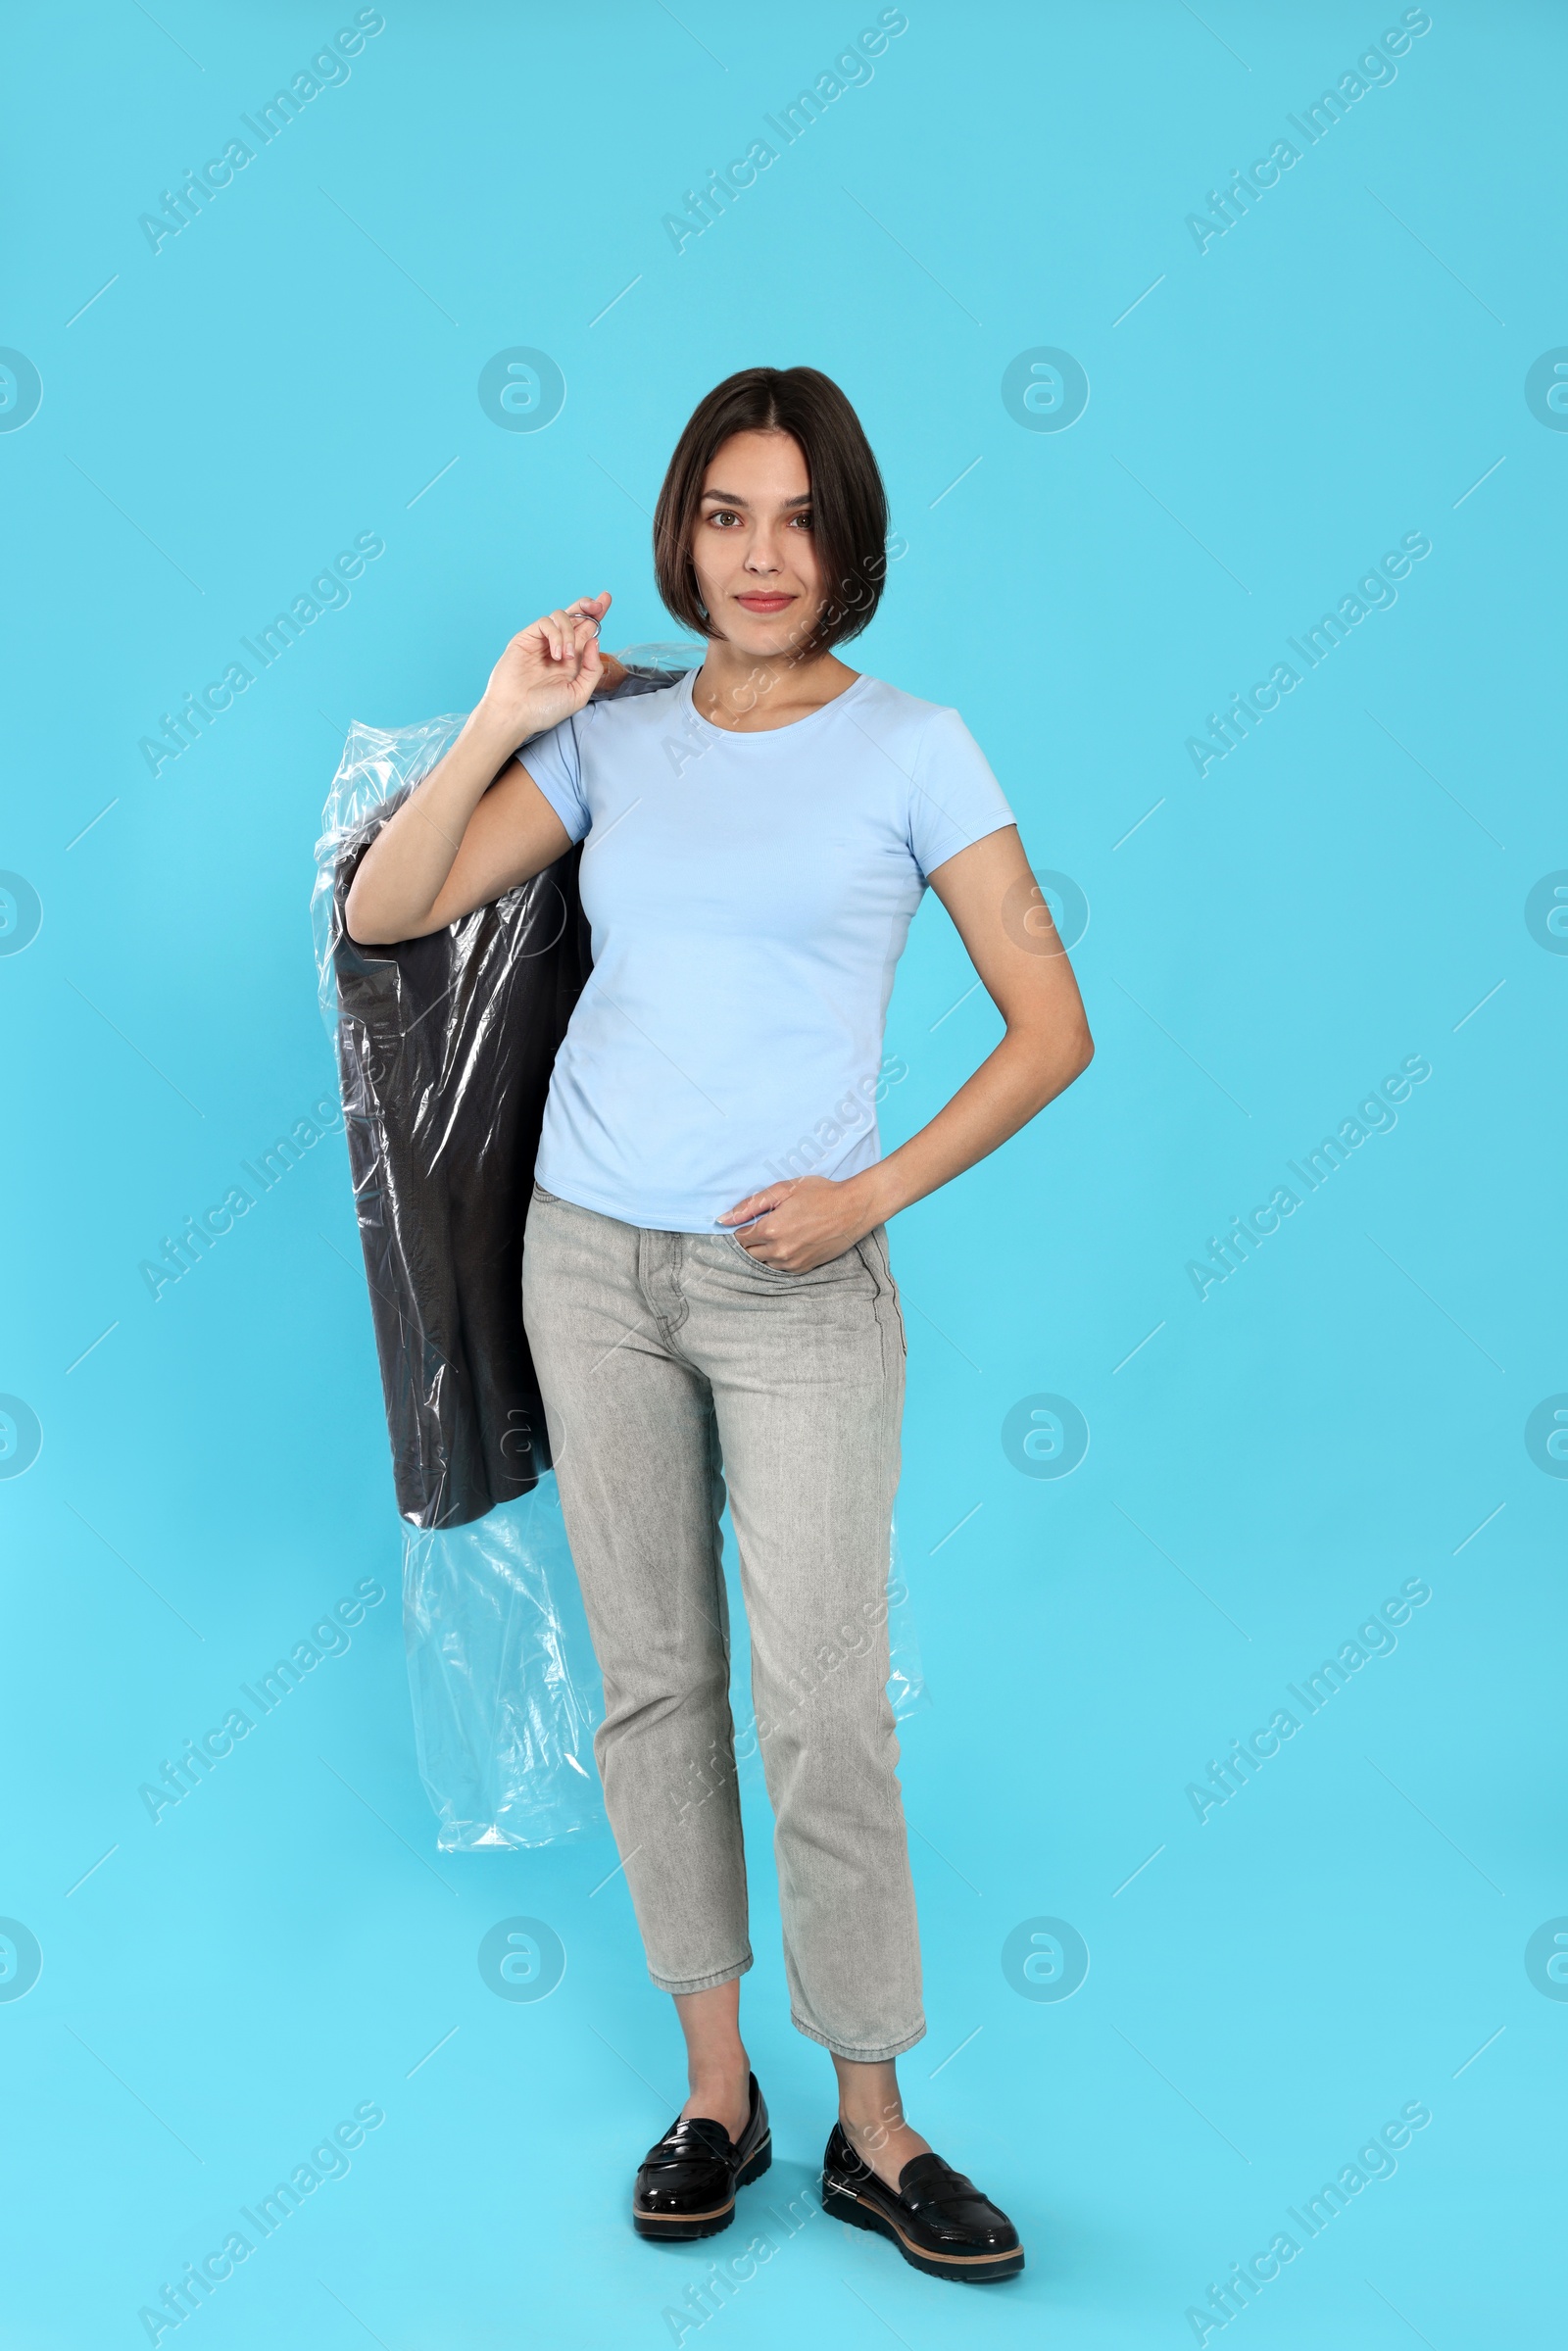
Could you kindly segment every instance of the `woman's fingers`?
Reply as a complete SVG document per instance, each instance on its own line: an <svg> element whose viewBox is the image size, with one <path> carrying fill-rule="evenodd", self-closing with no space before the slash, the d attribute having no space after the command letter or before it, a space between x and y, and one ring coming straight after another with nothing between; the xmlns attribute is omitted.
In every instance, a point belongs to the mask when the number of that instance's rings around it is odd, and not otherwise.
<svg viewBox="0 0 1568 2351"><path fill-rule="evenodd" d="M612 600L610 592L601 592L597 595L579 597L566 606L562 616L568 629L568 650L579 662L588 643L597 638L600 622Z"/></svg>
<svg viewBox="0 0 1568 2351"><path fill-rule="evenodd" d="M599 624L612 600L610 592L604 591L593 597L577 598L565 607L556 609L533 621L513 639L513 646L526 658L543 659L546 663L564 667L574 676L587 645L597 638Z"/></svg>
<svg viewBox="0 0 1568 2351"><path fill-rule="evenodd" d="M566 616L572 622L574 631L574 650L580 663L589 645L597 642L602 618L612 600L608 591L595 596L578 598L565 608Z"/></svg>
<svg viewBox="0 0 1568 2351"><path fill-rule="evenodd" d="M742 1220L750 1220L781 1204L795 1188L794 1180L776 1183L747 1197L721 1215L716 1221L726 1226Z"/></svg>
<svg viewBox="0 0 1568 2351"><path fill-rule="evenodd" d="M580 623L576 646L575 674L580 678L585 675L596 681L603 667L599 645L598 623L593 621Z"/></svg>
<svg viewBox="0 0 1568 2351"><path fill-rule="evenodd" d="M584 610L585 601L591 606L598 600L578 600L573 604L550 614L554 633L553 650L557 660L574 668L584 647L597 633L598 617L594 610Z"/></svg>

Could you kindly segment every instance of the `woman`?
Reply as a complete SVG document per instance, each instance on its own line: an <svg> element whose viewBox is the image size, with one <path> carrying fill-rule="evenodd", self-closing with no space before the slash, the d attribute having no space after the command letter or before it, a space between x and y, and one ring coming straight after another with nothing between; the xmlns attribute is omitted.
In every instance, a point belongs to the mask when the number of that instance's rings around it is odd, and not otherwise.
<svg viewBox="0 0 1568 2351"><path fill-rule="evenodd" d="M728 1489L751 1636L758 1733L772 1806L792 2021L834 2056L840 2108L823 2166L824 2210L888 2235L917 2269L969 2280L1014 2275L1024 2260L1013 2226L905 2121L894 2061L923 2035L919 1956L887 1679L886 1585L906 1369L885 1222L1002 1145L1084 1069L1093 1051L1077 990L999 786L958 716L852 670L832 651L870 620L881 594L889 515L876 462L844 393L816 370L754 368L727 379L701 403L676 447L655 515L655 573L665 606L708 641L701 671L655 695L594 701L607 592L549 612L514 637L456 746L382 831L361 865L346 906L351 935L368 945L432 933L537 873L584 840L580 884L596 959L553 1071L523 1250L524 1320L547 1407L564 1520L606 1690L596 1757L654 1981L672 1993L688 2049L691 2097L636 2175L634 2225L649 2237L704 2237L730 2224L737 2191L770 2163L768 2118L738 2029L739 1977L751 1966L718 1520ZM893 970L927 881L938 892L1005 1024L1005 1037L944 1110L883 1158L873 1109Z"/></svg>

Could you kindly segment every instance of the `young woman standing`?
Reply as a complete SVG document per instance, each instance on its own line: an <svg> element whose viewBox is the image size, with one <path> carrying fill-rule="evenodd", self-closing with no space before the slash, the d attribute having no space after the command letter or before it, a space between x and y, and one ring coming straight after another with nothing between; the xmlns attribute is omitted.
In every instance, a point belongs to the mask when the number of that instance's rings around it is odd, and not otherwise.
<svg viewBox="0 0 1568 2351"><path fill-rule="evenodd" d="M691 2098L637 2173L633 2220L645 2236L706 2236L730 2223L736 2191L770 2162L768 2118L738 2029L739 1977L751 1966L718 1517L728 1489L751 1636L758 1737L771 1798L792 2021L834 2056L840 2107L823 2165L824 2210L888 2235L918 2269L970 2281L1015 2274L1024 2261L1015 2229L905 2121L894 2061L923 2035L919 1954L887 1680L886 1590L905 1374L903 1328L885 1223L1005 1142L1085 1068L1093 1051L1077 989L999 785L957 715L847 667L832 650L866 625L881 595L889 515L879 471L852 407L820 372L755 368L729 378L702 401L676 446L655 516L655 572L665 606L709 641L702 669L662 693L593 703L608 592L551 612L511 641L456 746L384 829L362 863L347 904L350 933L367 945L432 933L544 869L577 841L595 962L553 1071L524 1249L523 1315L547 1408L564 1520L606 1690L595 1753L653 1978L673 1995L688 2049ZM940 896L1006 1027L1002 1042L944 1109L899 1150L881 1156L873 1106L893 972L926 884Z"/></svg>

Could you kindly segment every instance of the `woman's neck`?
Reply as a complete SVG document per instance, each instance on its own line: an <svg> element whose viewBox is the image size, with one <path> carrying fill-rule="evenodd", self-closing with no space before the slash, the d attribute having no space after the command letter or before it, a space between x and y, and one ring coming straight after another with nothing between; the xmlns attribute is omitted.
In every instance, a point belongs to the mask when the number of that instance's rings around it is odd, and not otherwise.
<svg viewBox="0 0 1568 2351"><path fill-rule="evenodd" d="M838 697L852 685L859 674L828 653L804 661L789 654L750 655L723 639L710 640L705 661L693 683L693 702L701 717L734 731L762 731L794 723Z"/></svg>

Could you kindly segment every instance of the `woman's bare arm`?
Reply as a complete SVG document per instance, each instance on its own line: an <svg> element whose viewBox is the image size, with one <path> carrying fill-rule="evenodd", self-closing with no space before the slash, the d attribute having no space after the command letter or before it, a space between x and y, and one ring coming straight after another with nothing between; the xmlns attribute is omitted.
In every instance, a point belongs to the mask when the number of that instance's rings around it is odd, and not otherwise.
<svg viewBox="0 0 1568 2351"><path fill-rule="evenodd" d="M570 844L565 828L514 754L521 743L580 710L605 674L596 632L612 598L606 593L548 614L521 631L507 647L456 744L379 833L359 867L347 899L345 917L350 938L367 947L428 935L536 874L563 855Z"/></svg>

